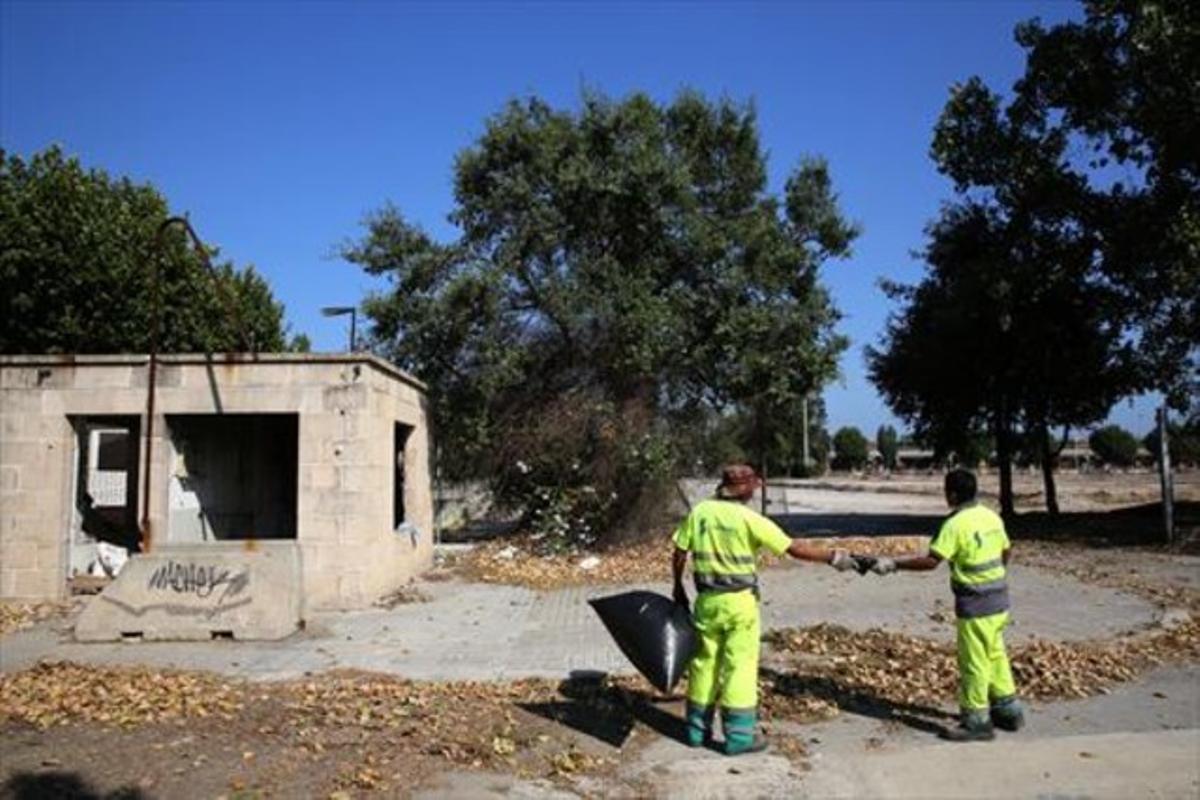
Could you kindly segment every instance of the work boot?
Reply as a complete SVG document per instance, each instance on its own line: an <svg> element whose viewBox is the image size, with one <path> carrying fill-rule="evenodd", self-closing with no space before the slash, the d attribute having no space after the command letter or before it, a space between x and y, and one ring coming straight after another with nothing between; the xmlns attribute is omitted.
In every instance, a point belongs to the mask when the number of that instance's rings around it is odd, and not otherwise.
<svg viewBox="0 0 1200 800"><path fill-rule="evenodd" d="M1022 705L1015 695L1010 696L992 701L990 709L990 720L994 726L1006 731L1015 732L1023 727L1025 720Z"/></svg>
<svg viewBox="0 0 1200 800"><path fill-rule="evenodd" d="M722 725L725 736L724 751L726 755L737 755L749 753L760 752L768 746L764 738L755 731L757 716L755 709L733 709L723 708L722 713Z"/></svg>
<svg viewBox="0 0 1200 800"><path fill-rule="evenodd" d="M762 735L756 733L747 741L740 739L734 740L726 739L725 746L725 754L731 756L755 753L765 751L768 747L768 742Z"/></svg>
<svg viewBox="0 0 1200 800"><path fill-rule="evenodd" d="M971 711L962 713L959 725L953 728L943 730L941 738L951 741L961 742L988 741L995 739L994 727L986 711Z"/></svg>
<svg viewBox="0 0 1200 800"><path fill-rule="evenodd" d="M686 743L691 747L698 747L707 745L712 742L712 727L715 711L713 706L702 706L688 701L686 709Z"/></svg>

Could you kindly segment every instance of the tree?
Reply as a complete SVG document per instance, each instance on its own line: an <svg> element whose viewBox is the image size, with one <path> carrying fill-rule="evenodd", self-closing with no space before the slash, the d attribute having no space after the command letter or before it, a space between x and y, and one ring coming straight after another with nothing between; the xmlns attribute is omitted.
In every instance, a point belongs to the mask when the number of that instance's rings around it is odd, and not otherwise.
<svg viewBox="0 0 1200 800"><path fill-rule="evenodd" d="M878 428L876 435L876 446L882 458L885 469L892 470L896 469L899 441L895 429L889 425L883 425Z"/></svg>
<svg viewBox="0 0 1200 800"><path fill-rule="evenodd" d="M1016 86L1020 112L1056 136L1072 138L1086 154L1074 166L1081 227L1095 233L1096 259L1106 280L1118 290L1129 333L1138 343L1124 355L1139 369L1141 388L1160 389L1181 411L1200 403L1200 257L1200 108L1200 6L1190 0L1088 0L1083 22L1067 22L1045 29L1036 19L1017 27L1017 40L1026 51L1026 71Z"/></svg>
<svg viewBox="0 0 1200 800"><path fill-rule="evenodd" d="M0 353L104 353L148 351L152 308L149 268L159 227L170 215L166 200L152 187L83 168L77 159L67 157L54 146L26 160L0 151ZM227 262L217 265L215 277L207 272L178 229L168 229L159 269L162 308L158 347L161 352L209 352L247 349L280 350L284 348L283 308L254 268L237 269Z"/></svg>
<svg viewBox="0 0 1200 800"><path fill-rule="evenodd" d="M480 140L457 156L454 174L456 240L440 244L389 206L369 216L364 237L343 247L344 258L390 281L389 289L366 298L375 348L427 382L449 474L495 477L538 454L518 458L504 443L538 411L568 394L613 410L612 434L648 441L671 436L674 423L697 418L703 409L752 413L763 437L773 437L772 422L834 376L845 341L832 328L839 317L817 275L824 261L846 255L857 230L841 217L825 162L806 159L790 174L781 197L768 192L754 109L685 92L665 107L638 93L618 102L589 93L577 112L558 110L537 99L511 103L488 121ZM602 480L588 457L582 459L578 486ZM632 505L632 497L619 496L612 511Z"/></svg>
<svg viewBox="0 0 1200 800"><path fill-rule="evenodd" d="M1185 423L1170 423L1168 429L1168 447L1172 468L1187 465L1200 467L1200 418L1193 418ZM1160 459L1159 442L1159 432L1156 426L1143 438L1142 445L1149 452L1156 464Z"/></svg>
<svg viewBox="0 0 1200 800"><path fill-rule="evenodd" d="M1093 452L1102 463L1119 467L1129 467L1135 464L1139 443L1134 435L1117 425L1109 425L1093 431L1089 437L1089 446Z"/></svg>
<svg viewBox="0 0 1200 800"><path fill-rule="evenodd" d="M1122 320L1121 298L1096 266L1097 235L1083 223L1087 208L1080 200L1081 179L1067 165L1069 139L1014 103L1007 106L977 78L954 88L935 130L932 152L939 169L953 180L959 196L928 229L928 276L916 287L885 284L885 291L902 306L892 317L879 348L867 348L870 374L896 413L912 423L917 434L942 451L960 449L968 436L985 427L995 437L1003 514L1013 514L1011 465L1021 437L1036 445L1035 458L1042 468L1048 510L1058 513L1054 466L1071 427L1100 421L1117 399L1138 387ZM1050 433L1063 428L1057 441Z"/></svg>
<svg viewBox="0 0 1200 800"><path fill-rule="evenodd" d="M866 437L855 427L842 427L834 434L832 443L834 452L833 465L835 469L844 470L855 470L864 468L869 460L869 446Z"/></svg>

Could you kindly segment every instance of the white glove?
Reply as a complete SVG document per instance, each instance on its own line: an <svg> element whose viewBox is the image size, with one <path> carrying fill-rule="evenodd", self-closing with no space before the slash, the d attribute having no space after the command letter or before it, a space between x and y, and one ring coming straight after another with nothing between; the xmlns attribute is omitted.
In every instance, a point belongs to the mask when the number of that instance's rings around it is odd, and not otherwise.
<svg viewBox="0 0 1200 800"><path fill-rule="evenodd" d="M832 567L840 572L855 569L856 565L854 560L848 551L841 549L835 549L829 562Z"/></svg>
<svg viewBox="0 0 1200 800"><path fill-rule="evenodd" d="M877 557L875 564L871 567L871 571L879 575L886 575L895 572L897 569L896 561L892 558L884 556Z"/></svg>

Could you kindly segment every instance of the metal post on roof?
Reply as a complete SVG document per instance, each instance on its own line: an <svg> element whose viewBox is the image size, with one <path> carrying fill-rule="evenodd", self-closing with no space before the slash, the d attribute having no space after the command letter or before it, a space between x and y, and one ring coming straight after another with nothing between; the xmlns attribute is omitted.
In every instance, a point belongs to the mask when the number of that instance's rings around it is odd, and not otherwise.
<svg viewBox="0 0 1200 800"><path fill-rule="evenodd" d="M213 281L240 338L243 351L252 353L256 351L253 339L249 337L234 299L212 264L206 249L186 217L169 217L158 227L149 259L151 320L149 342L145 431L142 512L140 524L140 545L143 552L149 551L153 539L150 519L157 366L162 307L162 294L159 270L167 230L174 226L182 227Z"/></svg>

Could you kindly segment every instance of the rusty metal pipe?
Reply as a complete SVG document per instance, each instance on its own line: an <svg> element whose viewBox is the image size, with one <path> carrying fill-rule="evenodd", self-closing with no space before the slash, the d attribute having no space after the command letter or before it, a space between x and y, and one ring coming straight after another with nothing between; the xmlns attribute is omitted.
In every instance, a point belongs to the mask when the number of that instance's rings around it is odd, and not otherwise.
<svg viewBox="0 0 1200 800"><path fill-rule="evenodd" d="M158 349L161 320L161 292L159 268L167 230L176 225L182 227L202 261L238 330L244 351L254 353L254 344L247 334L235 302L227 288L223 284L208 255L207 250L186 218L178 216L166 219L158 228L149 261L151 305L151 317L145 433L142 512L140 527L141 552L149 552L153 539L150 518L151 505L152 465Z"/></svg>

